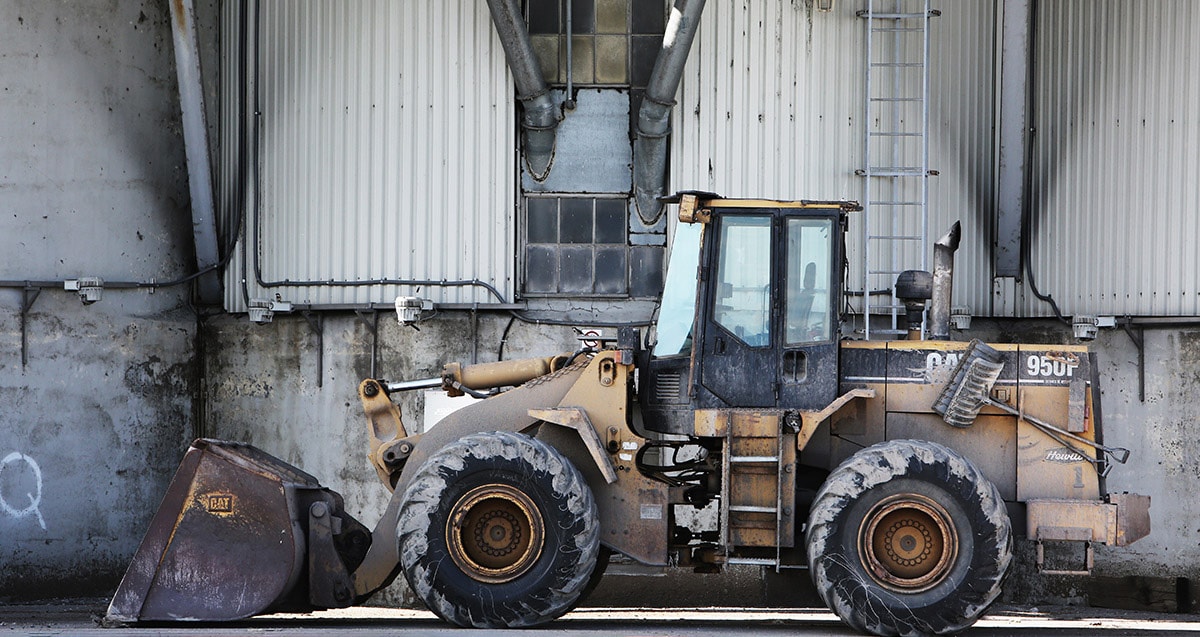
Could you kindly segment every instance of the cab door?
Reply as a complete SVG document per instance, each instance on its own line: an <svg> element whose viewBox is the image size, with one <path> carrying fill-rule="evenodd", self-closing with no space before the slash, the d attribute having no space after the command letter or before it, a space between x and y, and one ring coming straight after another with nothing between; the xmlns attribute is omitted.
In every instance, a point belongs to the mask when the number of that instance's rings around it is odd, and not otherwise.
<svg viewBox="0 0 1200 637"><path fill-rule="evenodd" d="M709 247L712 251L708 262L717 265L707 274L705 306L700 310L707 314L700 360L700 385L726 405L736 407L774 407L777 400L778 361L775 347L777 299L774 272L773 227L775 216L772 211L761 214L720 215L714 221L715 239Z"/></svg>
<svg viewBox="0 0 1200 637"><path fill-rule="evenodd" d="M837 397L838 361L838 307L841 285L841 216L836 214L812 215L784 215L781 230L782 255L780 260L782 308L778 353L779 407L785 409L817 410L826 407Z"/></svg>

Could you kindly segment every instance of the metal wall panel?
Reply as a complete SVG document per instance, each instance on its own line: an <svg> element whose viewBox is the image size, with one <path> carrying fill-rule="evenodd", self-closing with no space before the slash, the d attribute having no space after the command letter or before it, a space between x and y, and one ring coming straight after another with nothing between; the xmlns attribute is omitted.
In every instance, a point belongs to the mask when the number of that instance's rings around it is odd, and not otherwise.
<svg viewBox="0 0 1200 637"><path fill-rule="evenodd" d="M1158 0L1151 2L1043 0L1037 4L1034 125L1032 251L1035 279L1042 292L1052 294L1065 314L1200 316L1200 257L1196 248L1200 233L1200 72L1200 4L1190 0ZM1025 301L1026 315L1051 315L1050 306L1029 296Z"/></svg>
<svg viewBox="0 0 1200 637"><path fill-rule="evenodd" d="M686 70L674 114L670 189L705 189L731 197L761 197L787 199L863 199L864 182L853 171L862 168L865 103L865 24L856 14L866 2L837 2L832 13L820 13L804 2L785 3L769 0L708 3ZM994 2L938 2L942 15L931 22L930 166L941 175L930 179L930 242L957 220L964 224L964 242L960 254L953 304L970 306L977 315L990 312L990 255L994 152L992 121L994 95L993 64ZM862 230L853 214L848 242L852 283L861 281Z"/></svg>
<svg viewBox="0 0 1200 637"><path fill-rule="evenodd" d="M251 137L257 144L257 203L250 200L242 244L250 296L321 305L388 303L396 294L414 294L411 286L344 284L384 279L485 280L511 301L513 290L515 222L515 97L485 2L433 2L266 0L249 3L258 44L247 65L258 70L250 78L260 116ZM418 295L440 302L496 302L496 298L480 287L442 287L425 285ZM227 309L242 310L240 254L227 276ZM228 168L238 145L224 144L223 189L234 179ZM225 94L236 93L236 73L222 80ZM238 45L225 29L227 55ZM293 285L298 282L336 282L332 285Z"/></svg>

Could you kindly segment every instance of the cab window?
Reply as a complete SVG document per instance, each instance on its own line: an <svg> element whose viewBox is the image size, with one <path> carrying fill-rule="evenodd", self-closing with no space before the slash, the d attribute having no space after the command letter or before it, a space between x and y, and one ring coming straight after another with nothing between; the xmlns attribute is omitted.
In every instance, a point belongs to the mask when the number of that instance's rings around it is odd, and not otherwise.
<svg viewBox="0 0 1200 637"><path fill-rule="evenodd" d="M789 345L828 341L833 337L833 308L831 304L832 261L833 253L833 220L791 218L786 223L787 271L785 313L785 343Z"/></svg>
<svg viewBox="0 0 1200 637"><path fill-rule="evenodd" d="M770 302L771 284L771 216L755 216L737 217L729 216L722 219L720 229L718 261L712 319L750 347L765 347L771 343L771 306Z"/></svg>

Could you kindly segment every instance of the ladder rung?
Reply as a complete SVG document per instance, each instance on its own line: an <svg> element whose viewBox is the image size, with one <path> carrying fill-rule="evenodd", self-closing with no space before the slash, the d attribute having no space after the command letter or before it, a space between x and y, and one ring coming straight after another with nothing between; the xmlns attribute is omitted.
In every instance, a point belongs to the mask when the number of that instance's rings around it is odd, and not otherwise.
<svg viewBox="0 0 1200 637"><path fill-rule="evenodd" d="M902 272L902 270L872 270L867 273L871 275L885 274L896 275Z"/></svg>
<svg viewBox="0 0 1200 637"><path fill-rule="evenodd" d="M778 510L774 507L767 507L744 505L730 505L729 511L733 512L754 513L774 513Z"/></svg>
<svg viewBox="0 0 1200 637"><path fill-rule="evenodd" d="M777 561L770 558L728 557L725 564L737 565L777 566Z"/></svg>
<svg viewBox="0 0 1200 637"><path fill-rule="evenodd" d="M876 97L868 99L874 102L921 102L925 99L921 97L899 97L891 98Z"/></svg>
<svg viewBox="0 0 1200 637"><path fill-rule="evenodd" d="M868 65L872 67L893 68L921 68L927 65L921 62L875 62Z"/></svg>
<svg viewBox="0 0 1200 637"><path fill-rule="evenodd" d="M870 19L902 19L925 18L930 17L930 13L871 13L864 11L858 12L858 16Z"/></svg>
<svg viewBox="0 0 1200 637"><path fill-rule="evenodd" d="M926 176L927 170L917 167L872 167L866 172L870 176L880 176L884 177L899 176Z"/></svg>
<svg viewBox="0 0 1200 637"><path fill-rule="evenodd" d="M730 463L777 463L779 459L777 456L730 456Z"/></svg>
<svg viewBox="0 0 1200 637"><path fill-rule="evenodd" d="M876 27L871 29L874 32L923 32L925 29L921 27Z"/></svg>
<svg viewBox="0 0 1200 637"><path fill-rule="evenodd" d="M864 203L864 205L881 206L917 206L924 205L925 202L919 201L870 201Z"/></svg>
<svg viewBox="0 0 1200 637"><path fill-rule="evenodd" d="M908 330L892 329L872 329L871 332L872 334L893 335L904 335L908 334Z"/></svg>
<svg viewBox="0 0 1200 637"><path fill-rule="evenodd" d="M899 240L914 241L921 240L924 238L920 236L890 235L873 235L868 237L868 240Z"/></svg>
<svg viewBox="0 0 1200 637"><path fill-rule="evenodd" d="M915 132L870 132L869 135L873 137L923 137L925 133Z"/></svg>

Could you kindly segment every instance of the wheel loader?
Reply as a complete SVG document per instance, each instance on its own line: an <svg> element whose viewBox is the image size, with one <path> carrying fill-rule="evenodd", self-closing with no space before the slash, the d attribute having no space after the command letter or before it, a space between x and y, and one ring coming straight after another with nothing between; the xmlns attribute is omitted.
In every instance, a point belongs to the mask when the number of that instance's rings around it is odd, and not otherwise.
<svg viewBox="0 0 1200 637"><path fill-rule="evenodd" d="M189 449L107 612L113 623L232 620L263 613L343 607L362 603L401 574L427 607L450 624L480 628L533 627L575 608L597 583L613 553L647 565L715 572L733 564L808 571L822 599L847 625L873 635L954 633L971 625L996 600L1012 559L1014 535L1030 538L1037 545L1037 567L1047 573L1087 573L1092 567L1092 544L1127 545L1149 533L1149 497L1106 491L1105 478L1130 452L1103 444L1097 361L1083 346L951 342L948 318L957 225L935 244L934 272L907 271L895 283L908 315L908 338L882 341L852 340L842 322L845 230L855 202L731 200L697 192L677 196L679 218L660 307L647 334L628 328L560 356L470 365L447 364L440 378L405 382L365 379L358 388L367 423L367 454L391 500L372 531L346 513L341 497L304 472L247 444L200 439ZM391 395L433 385L483 398L449 415L424 433L410 434Z"/></svg>

